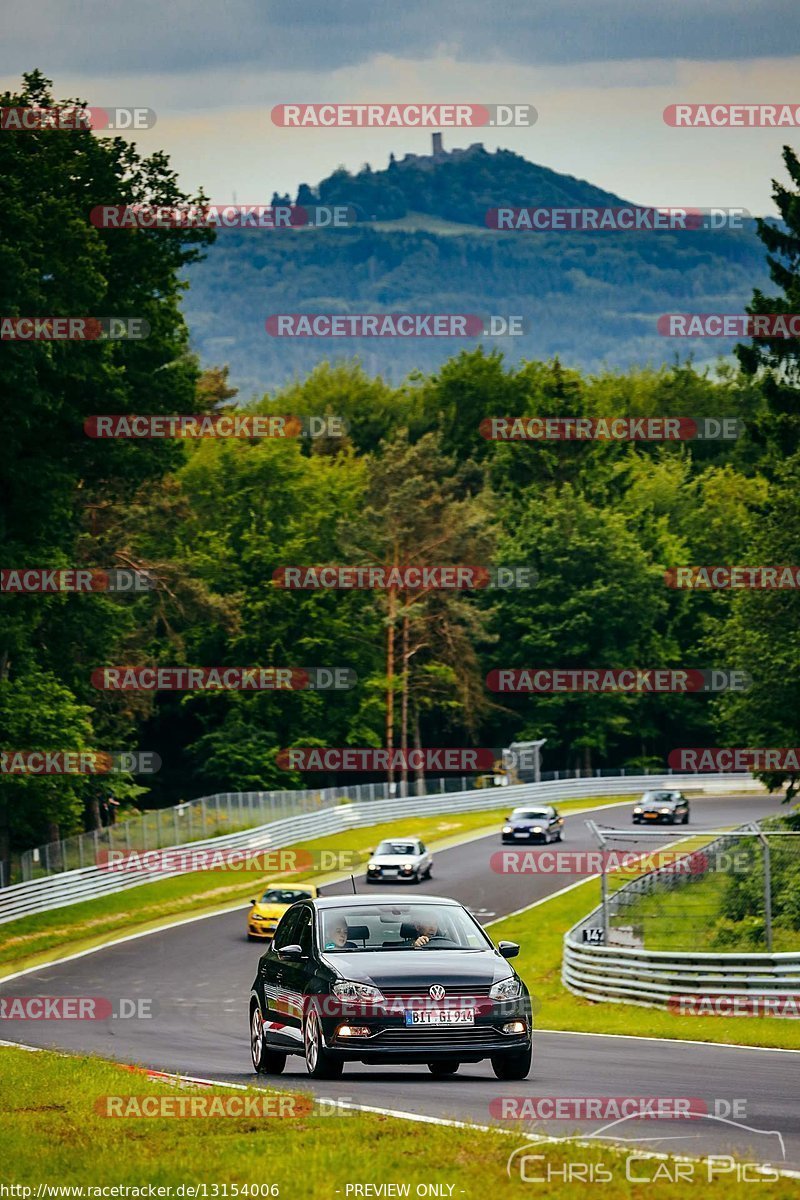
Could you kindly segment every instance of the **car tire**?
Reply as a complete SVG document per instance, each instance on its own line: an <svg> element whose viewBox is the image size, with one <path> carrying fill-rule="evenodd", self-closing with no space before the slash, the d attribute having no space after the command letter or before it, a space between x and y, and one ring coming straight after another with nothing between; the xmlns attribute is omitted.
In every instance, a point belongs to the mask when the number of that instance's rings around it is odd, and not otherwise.
<svg viewBox="0 0 800 1200"><path fill-rule="evenodd" d="M443 1078L455 1075L459 1068L460 1063L452 1061L428 1062L428 1069L435 1078Z"/></svg>
<svg viewBox="0 0 800 1200"><path fill-rule="evenodd" d="M558 831L557 839L556 839L559 843L564 841L564 833L563 829Z"/></svg>
<svg viewBox="0 0 800 1200"><path fill-rule="evenodd" d="M303 1027L303 1037L304 1041L306 1065L308 1073L311 1078L331 1080L339 1078L342 1074L343 1068L342 1060L334 1058L327 1052L323 1044L321 1026L318 1012L315 1007L311 1007L307 1012Z"/></svg>
<svg viewBox="0 0 800 1200"><path fill-rule="evenodd" d="M682 824L687 825L689 822L689 813L687 812L684 816L682 823Z"/></svg>
<svg viewBox="0 0 800 1200"><path fill-rule="evenodd" d="M263 1022L259 1008L254 1003L252 1007L250 1029L251 1054L254 1070L259 1074L282 1074L286 1064L286 1055L269 1049L266 1045L263 1033Z"/></svg>
<svg viewBox="0 0 800 1200"><path fill-rule="evenodd" d="M491 1062L494 1073L498 1079L506 1081L522 1080L528 1077L530 1071L532 1058L532 1049L530 1045L524 1049L512 1055L500 1055L492 1056Z"/></svg>
<svg viewBox="0 0 800 1200"><path fill-rule="evenodd" d="M430 880L432 877L432 865L429 865L426 872L425 877L426 880Z"/></svg>

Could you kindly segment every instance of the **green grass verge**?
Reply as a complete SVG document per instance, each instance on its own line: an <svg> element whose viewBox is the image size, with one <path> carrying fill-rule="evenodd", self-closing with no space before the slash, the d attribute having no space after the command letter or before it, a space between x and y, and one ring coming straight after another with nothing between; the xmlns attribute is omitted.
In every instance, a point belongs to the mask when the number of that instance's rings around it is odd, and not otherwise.
<svg viewBox="0 0 800 1200"><path fill-rule="evenodd" d="M10 922L0 925L0 977L50 959L59 951L66 953L89 949L119 935L147 931L177 918L197 916L246 903L266 881L262 875L219 870L188 873ZM468 813L446 814L401 820L355 829L301 843L304 850L356 851L364 862L379 839L413 831L430 845L440 847L475 833L497 829L503 818L503 808ZM629 797L614 796L597 800L575 799L558 805L561 812L589 806L615 804ZM322 883L328 876L308 871L290 876L292 880L312 879Z"/></svg>
<svg viewBox="0 0 800 1200"><path fill-rule="evenodd" d="M517 915L492 922L488 930L495 943L502 938L521 943L521 953L513 964L525 980L538 1006L534 1023L543 1028L593 1033L622 1034L713 1042L733 1042L755 1046L800 1049L800 1021L770 1017L725 1017L693 1016L626 1004L596 1003L573 995L560 983L564 933L600 902L600 882L593 878L565 893Z"/></svg>
<svg viewBox="0 0 800 1200"><path fill-rule="evenodd" d="M721 940L719 923L724 919L722 905L726 888L726 875L722 872L716 872L696 881L689 882L678 890L641 896L626 912L626 921L644 925L644 944L648 950L691 950L736 953L766 952L762 932L755 942L745 923L739 930L733 921L724 922L725 938ZM786 928L773 922L772 953L800 952L800 931ZM759 923L759 931L763 923L763 918Z"/></svg>
<svg viewBox="0 0 800 1200"><path fill-rule="evenodd" d="M206 1197L261 1194L253 1185L275 1185L281 1200L332 1200L338 1194L345 1200L348 1185L406 1184L413 1198L419 1185L439 1184L443 1195L466 1200L491 1194L499 1186L503 1195L530 1197L531 1184L505 1172L510 1153L527 1142L526 1136L413 1123L377 1114L361 1113L275 1117L105 1117L94 1106L105 1097L168 1097L168 1101L211 1103L213 1097L265 1097L265 1091L236 1092L216 1087L175 1087L97 1059L27 1052L0 1047L0 1143L3 1147L2 1182L36 1190L39 1183L57 1187L133 1187L170 1187L174 1198L180 1185L206 1185ZM642 1196L642 1184L626 1182L625 1154L603 1144L584 1148L569 1142L535 1148L547 1161L534 1167L554 1173L554 1182L537 1188L536 1196L576 1200L585 1193L585 1182L563 1182L566 1164L602 1164L613 1174L613 1187L606 1194L621 1197ZM693 1182L677 1185L671 1181L675 1163L637 1160L634 1175L660 1176L646 1186L649 1200L697 1195ZM704 1190L734 1200L750 1200L753 1184L731 1182L722 1175L705 1185L707 1165L696 1165ZM780 1200L797 1195L797 1181L781 1178L769 1186L769 1195ZM502 1090L501 1084L486 1089L487 1101Z"/></svg>

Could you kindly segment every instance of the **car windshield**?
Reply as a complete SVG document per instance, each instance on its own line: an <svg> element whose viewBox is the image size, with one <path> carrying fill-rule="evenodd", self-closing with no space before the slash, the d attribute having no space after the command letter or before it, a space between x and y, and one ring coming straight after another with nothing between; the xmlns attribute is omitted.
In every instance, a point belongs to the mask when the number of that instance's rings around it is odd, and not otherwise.
<svg viewBox="0 0 800 1200"><path fill-rule="evenodd" d="M541 820L548 820L552 814L549 810L515 810L512 815L514 819Z"/></svg>
<svg viewBox="0 0 800 1200"><path fill-rule="evenodd" d="M642 803L668 803L673 801L673 794L668 792L647 792L642 799Z"/></svg>
<svg viewBox="0 0 800 1200"><path fill-rule="evenodd" d="M419 852L417 843L410 841L394 841L386 840L380 842L375 853L379 855L415 855Z"/></svg>
<svg viewBox="0 0 800 1200"><path fill-rule="evenodd" d="M300 900L312 899L310 892L294 889L273 888L266 890L261 899L261 903L281 904L290 905Z"/></svg>
<svg viewBox="0 0 800 1200"><path fill-rule="evenodd" d="M320 943L326 952L349 951L373 952L380 951L419 953L423 950L486 950L492 944L464 909L456 905L399 902L383 904L354 904L347 907L324 910L318 914ZM415 947L413 943L423 936L429 940L420 947Z"/></svg>

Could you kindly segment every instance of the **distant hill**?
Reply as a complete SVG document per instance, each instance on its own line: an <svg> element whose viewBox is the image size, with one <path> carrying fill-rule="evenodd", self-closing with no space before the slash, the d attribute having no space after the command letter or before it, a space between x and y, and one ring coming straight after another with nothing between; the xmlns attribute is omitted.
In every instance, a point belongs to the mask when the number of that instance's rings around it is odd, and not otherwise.
<svg viewBox="0 0 800 1200"><path fill-rule="evenodd" d="M535 204L542 206L621 206L625 201L588 183L535 164L510 151L487 152L479 142L464 150L444 151L427 156L408 154L399 162L392 155L388 169L373 172L368 165L354 176L342 168L321 181L316 189L301 185L295 202L299 204L349 204L355 208L361 220L398 220L411 212L428 214L446 220L484 228L487 210L499 206L523 207Z"/></svg>
<svg viewBox="0 0 800 1200"><path fill-rule="evenodd" d="M222 231L205 261L189 268L190 287L184 303L194 346L205 363L230 363L232 381L247 395L273 389L325 359L359 356L367 370L396 382L415 369L430 371L475 339L312 338L294 339L270 337L263 326L267 316L279 313L441 312L524 315L530 326L524 337L493 340L511 360L560 356L565 364L589 370L669 361L692 352L700 363L731 351L733 343L719 339L676 341L656 334L656 317L666 311L742 311L754 287L768 284L763 248L750 221L742 231L511 233L486 228L486 211L499 206L617 207L628 202L589 183L539 166L509 151L488 152L478 146L428 156L408 155L381 171L335 172L312 189L303 183L293 199L300 204L345 204L356 208L360 223L348 229L271 232L253 229Z"/></svg>

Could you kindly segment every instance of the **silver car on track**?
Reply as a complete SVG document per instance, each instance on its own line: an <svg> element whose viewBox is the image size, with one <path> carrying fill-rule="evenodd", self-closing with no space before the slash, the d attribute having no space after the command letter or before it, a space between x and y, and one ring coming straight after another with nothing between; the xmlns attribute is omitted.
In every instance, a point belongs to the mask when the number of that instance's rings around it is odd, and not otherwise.
<svg viewBox="0 0 800 1200"><path fill-rule="evenodd" d="M381 841L370 857L367 867L366 880L370 883L384 882L388 880L395 882L407 881L418 883L423 879L430 879L432 870L432 857L421 840L415 837L396 837Z"/></svg>

